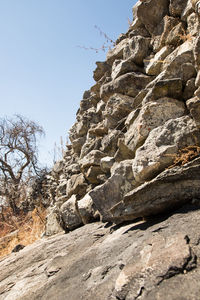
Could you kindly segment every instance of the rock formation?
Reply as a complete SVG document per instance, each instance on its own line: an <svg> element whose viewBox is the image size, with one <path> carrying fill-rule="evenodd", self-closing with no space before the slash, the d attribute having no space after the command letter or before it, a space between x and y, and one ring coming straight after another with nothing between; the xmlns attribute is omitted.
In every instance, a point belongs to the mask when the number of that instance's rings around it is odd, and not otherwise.
<svg viewBox="0 0 200 300"><path fill-rule="evenodd" d="M181 0L148 0L138 2L133 8L133 22L126 34L120 35L114 48L108 52L106 62L98 62L94 74L95 84L90 90L85 92L76 117L77 121L70 130L70 142L63 158L54 166L51 176L55 187L52 192L52 201L47 223L46 235L50 235L61 230L71 230L99 218L104 222L109 221L117 223L162 212L172 207L183 203L198 195L198 179L193 171L194 166L189 167L188 172L181 168L181 157L178 169L168 169L174 162L180 151L194 152L193 158L198 157L198 148L200 144L200 102L199 98L200 74L199 70L200 60L199 14L195 11L199 2ZM181 197L177 197L176 189L169 189L168 180L172 184L175 177L182 187ZM190 187L191 177L195 179L189 195L186 189ZM154 186L159 185L159 193L152 192ZM147 188L149 197L143 198ZM197 146L192 151L189 146ZM55 220L60 220L56 227ZM162 178L162 184L158 184Z"/></svg>
<svg viewBox="0 0 200 300"><path fill-rule="evenodd" d="M0 299L85 299L118 299L123 300L146 299L199 299L200 292L199 283L200 235L198 231L200 220L199 206L200 192L200 30L199 1L181 0L140 0L133 8L133 22L126 33L119 36L113 49L109 51L105 62L98 62L93 77L97 83L84 93L76 117L77 121L70 130L70 141L62 160L56 163L45 181L49 187L46 192L46 197L51 203L46 225L46 236L59 234L54 237L47 237L0 261L1 274Z"/></svg>

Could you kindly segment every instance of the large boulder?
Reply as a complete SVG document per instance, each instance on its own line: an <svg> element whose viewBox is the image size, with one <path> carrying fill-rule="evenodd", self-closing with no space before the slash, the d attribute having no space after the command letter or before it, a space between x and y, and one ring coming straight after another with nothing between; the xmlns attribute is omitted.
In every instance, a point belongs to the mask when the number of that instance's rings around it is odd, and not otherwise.
<svg viewBox="0 0 200 300"><path fill-rule="evenodd" d="M82 173L79 174L75 174L71 176L67 183L66 188L66 194L69 199L73 194L75 194L79 196L79 197L84 196L87 188L87 183Z"/></svg>
<svg viewBox="0 0 200 300"><path fill-rule="evenodd" d="M114 46L114 48L110 49L107 54L107 58L106 62L110 65L112 65L114 61L114 60L118 59L122 59L123 57L123 51L125 47L128 42L128 39L123 39L121 42Z"/></svg>
<svg viewBox="0 0 200 300"><path fill-rule="evenodd" d="M142 106L142 108L134 121L128 124L128 129L125 135L125 144L130 150L134 151L141 145L142 145L149 134L153 129L163 124L168 120L183 116L185 112L185 107L184 103L178 100L173 99L169 98L162 98L155 101L152 101Z"/></svg>
<svg viewBox="0 0 200 300"><path fill-rule="evenodd" d="M190 145L196 145L200 140L200 133L193 119L188 116L184 116L176 119L172 119L168 121L163 125L158 127L151 131L146 140L143 146L142 146L136 151L136 155L133 164L133 173L136 181L143 182L151 179L161 172L166 168L173 163L175 157L178 151Z"/></svg>
<svg viewBox="0 0 200 300"><path fill-rule="evenodd" d="M111 169L111 177L102 185L98 186L88 193L91 198L95 206L99 212L102 220L107 221L111 220L111 215L108 211L110 208L122 200L124 195L129 191L135 187L135 181L133 176L132 167L132 160L126 160L119 163L120 164L116 163Z"/></svg>
<svg viewBox="0 0 200 300"><path fill-rule="evenodd" d="M184 71L183 65L189 63L194 65L193 45L192 41L188 40L186 40L183 44L178 47L170 54L166 57L162 65L162 71L164 70L166 74L169 78L180 77L184 80L184 82L193 77L195 75L193 74L185 74L185 69Z"/></svg>
<svg viewBox="0 0 200 300"><path fill-rule="evenodd" d="M132 220L139 217L143 217L151 215L159 214L167 210L171 210L178 206L182 205L186 202L192 199L199 198L200 192L200 158L196 158L196 159L181 166L170 168L164 171L151 181L147 182L126 194L121 202L112 207L109 212L112 214L113 220L117 223L127 220Z"/></svg>
<svg viewBox="0 0 200 300"><path fill-rule="evenodd" d="M190 99L189 98L186 102L186 105L189 110L191 115L195 121L197 126L200 127L200 99L198 97L194 97Z"/></svg>
<svg viewBox="0 0 200 300"><path fill-rule="evenodd" d="M142 68L136 65L131 56L130 58L129 58L125 60L115 60L112 66L112 71L111 76L112 80L113 80L122 75L131 72L142 72Z"/></svg>
<svg viewBox="0 0 200 300"><path fill-rule="evenodd" d="M188 1L186 0L170 0L169 10L170 14L171 15L175 17L179 17L181 16L183 12L186 7Z"/></svg>
<svg viewBox="0 0 200 300"><path fill-rule="evenodd" d="M97 67L96 68L94 72L93 73L93 77L95 81L99 81L104 75L105 73L110 71L110 66L105 62L98 62L100 61L96 62Z"/></svg>
<svg viewBox="0 0 200 300"><path fill-rule="evenodd" d="M177 77L173 78L169 78L163 79L164 75L164 73L160 73L160 75L149 85L144 94L142 92L141 94L142 102L143 106L144 104L150 102L148 101L153 101L157 99L167 97L175 99L179 99L182 100L182 92L183 86L181 78Z"/></svg>
<svg viewBox="0 0 200 300"><path fill-rule="evenodd" d="M77 206L77 200L75 195L72 195L70 199L69 199L61 206L60 211L61 216L63 224L64 229L67 230L72 230L78 227L82 224L82 220L79 214Z"/></svg>
<svg viewBox="0 0 200 300"><path fill-rule="evenodd" d="M89 194L86 194L82 199L77 202L77 208L79 215L81 218L83 224L87 224L98 219L99 215L95 207L91 197L90 198Z"/></svg>
<svg viewBox="0 0 200 300"><path fill-rule="evenodd" d="M200 289L199 282L200 275L199 260L200 256L199 247L200 234L199 230L200 224L199 209L197 205L188 205L170 215L160 216L146 221L132 222L118 226L97 222L86 225L68 233L44 238L24 248L20 251L9 255L0 259L0 300L10 299L14 300L63 299L77 300L81 298L85 300L120 299L132 299L151 300L160 299L167 300L188 299L199 300Z"/></svg>
<svg viewBox="0 0 200 300"><path fill-rule="evenodd" d="M135 19L137 17L149 32L151 34L155 33L157 28L160 24L164 16L168 14L168 7L169 1L167 0L152 0L148 1L138 1L136 5L133 8L133 15Z"/></svg>
<svg viewBox="0 0 200 300"><path fill-rule="evenodd" d="M148 54L149 50L149 46L151 39L149 38L145 38L141 36L134 36L131 40L130 38L126 47L125 47L123 51L123 55L124 59L129 59L130 57L132 61L138 65L142 65L143 64L143 60Z"/></svg>
<svg viewBox="0 0 200 300"><path fill-rule="evenodd" d="M101 157L102 159L105 155L104 153L98 150L92 150L91 152L79 161L79 162L81 169L85 169L91 166L100 166Z"/></svg>
<svg viewBox="0 0 200 300"><path fill-rule="evenodd" d="M103 113L103 117L105 118L105 124L107 128L115 128L119 121L128 115L131 111L134 105L134 98L120 94L113 94L115 95L111 96L106 104L106 105L105 109Z"/></svg>
<svg viewBox="0 0 200 300"><path fill-rule="evenodd" d="M164 59L173 51L173 48L171 46L167 45L167 46L162 47L160 51L158 51L152 59L146 59L145 62L146 67L145 69L147 74L150 75L158 75L160 73Z"/></svg>
<svg viewBox="0 0 200 300"><path fill-rule="evenodd" d="M141 89L145 88L145 87L153 78L150 77L141 73L131 72L124 75L122 75L108 83L106 83L101 86L100 92L100 96L106 103L110 97L111 96L115 93L118 93L133 97L134 97L138 94Z"/></svg>
<svg viewBox="0 0 200 300"><path fill-rule="evenodd" d="M59 210L54 207L53 208L49 208L48 214L47 214L46 218L45 231L45 235L48 236L54 235L59 233L63 233L64 232L63 228L63 224L60 215Z"/></svg>
<svg viewBox="0 0 200 300"><path fill-rule="evenodd" d="M117 299L138 299L138 296L142 295L144 300L155 284L159 285L162 280L172 276L173 272L172 270L182 270L189 271L195 267L195 255L191 253L191 249L187 242L186 235L179 233L175 235L171 235L165 239L160 235L153 236L153 237L146 241L146 245L142 248L138 254L129 261L120 273L116 281L114 294Z"/></svg>

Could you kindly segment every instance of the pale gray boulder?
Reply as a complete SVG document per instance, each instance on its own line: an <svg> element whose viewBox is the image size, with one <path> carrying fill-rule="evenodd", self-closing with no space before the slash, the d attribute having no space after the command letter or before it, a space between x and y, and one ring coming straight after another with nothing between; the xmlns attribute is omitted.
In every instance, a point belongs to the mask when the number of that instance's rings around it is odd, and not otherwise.
<svg viewBox="0 0 200 300"><path fill-rule="evenodd" d="M169 210L175 209L176 207L184 204L184 203L196 198L199 199L200 191L200 158L196 158L196 159L184 165L167 169L150 181L143 184L126 194L121 202L112 207L109 211L112 215L112 220L117 223L120 223L126 220L131 220L142 217L159 214Z"/></svg>
<svg viewBox="0 0 200 300"><path fill-rule="evenodd" d="M145 38L141 36L135 36L131 39L129 39L129 40L123 51L123 57L125 60L130 59L135 63L138 65L142 65L143 63L143 59L148 55L150 42L152 40L149 38Z"/></svg>
<svg viewBox="0 0 200 300"><path fill-rule="evenodd" d="M141 147L137 149L135 158L133 162L133 173L136 181L141 183L145 181L153 178L162 171L166 168L173 163L176 153L181 149L187 146L192 145L196 145L200 140L200 133L198 129L194 120L188 116L184 116L176 119L172 119L168 121L163 125L156 128L151 131L147 138L145 142Z"/></svg>
<svg viewBox="0 0 200 300"><path fill-rule="evenodd" d="M185 107L184 103L178 100L173 99L165 97L154 101L149 102L143 105L138 115L134 121L133 120L129 126L128 124L128 129L125 135L125 144L128 148L134 152L138 147L142 145L149 134L153 129L159 126L164 124L167 120L171 119L175 119L184 115L185 113Z"/></svg>
<svg viewBox="0 0 200 300"><path fill-rule="evenodd" d="M75 195L72 195L70 199L69 199L64 203L63 204L60 209L60 213L64 227L64 229L69 230L73 230L78 227L82 224L82 220L79 214L77 207L77 200Z"/></svg>
<svg viewBox="0 0 200 300"><path fill-rule="evenodd" d="M133 175L132 168L132 160L125 160L119 163L114 164L111 170L111 177L102 185L98 186L88 193L91 198L97 210L99 211L102 221L107 221L112 220L111 215L109 212L110 208L122 200L124 195L129 191L135 187L136 185Z"/></svg>
<svg viewBox="0 0 200 300"><path fill-rule="evenodd" d="M130 72L123 75L122 75L108 83L103 84L100 89L100 96L103 101L107 102L110 97L111 96L116 93L118 93L126 95L131 97L135 97L140 91L142 89L150 82L154 79L153 78L143 74L143 73Z"/></svg>

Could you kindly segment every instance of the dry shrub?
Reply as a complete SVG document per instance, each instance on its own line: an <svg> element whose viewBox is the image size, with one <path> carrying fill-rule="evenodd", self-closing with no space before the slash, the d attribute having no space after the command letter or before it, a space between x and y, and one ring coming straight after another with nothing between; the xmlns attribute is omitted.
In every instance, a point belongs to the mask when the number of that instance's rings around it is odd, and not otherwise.
<svg viewBox="0 0 200 300"><path fill-rule="evenodd" d="M193 146L188 146L180 150L179 151L178 153L174 155L174 161L172 165L167 168L171 168L177 166L181 166L187 163L200 156L200 147L195 145Z"/></svg>
<svg viewBox="0 0 200 300"><path fill-rule="evenodd" d="M0 215L0 257L11 253L14 247L19 244L26 246L32 243L41 237L41 235L44 231L45 227L46 209L42 207L36 207L33 211L26 214L21 211L18 216L13 216L11 208L4 208Z"/></svg>

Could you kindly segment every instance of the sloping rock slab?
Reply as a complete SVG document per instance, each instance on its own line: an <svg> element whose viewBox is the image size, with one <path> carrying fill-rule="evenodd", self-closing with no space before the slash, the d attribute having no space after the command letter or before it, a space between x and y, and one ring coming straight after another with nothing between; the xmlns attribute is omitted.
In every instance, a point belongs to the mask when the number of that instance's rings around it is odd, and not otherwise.
<svg viewBox="0 0 200 300"><path fill-rule="evenodd" d="M101 216L102 221L109 221L112 219L112 215L109 213L109 209L116 204L122 200L124 195L130 191L135 187L135 182L132 170L132 160L125 160L120 162L118 166L113 170L111 170L112 176L103 184L94 188L89 194L95 206L99 212Z"/></svg>
<svg viewBox="0 0 200 300"><path fill-rule="evenodd" d="M130 192L125 195L124 199L110 210L113 216L113 220L118 223L127 220L132 220L139 217L143 217L160 213L173 208L181 204L194 198L200 198L200 158L198 158L180 167L176 167L168 169L163 172L150 182L147 182Z"/></svg>
<svg viewBox="0 0 200 300"><path fill-rule="evenodd" d="M187 243L187 237L180 233L179 234L173 235L166 239L159 234L149 239L144 247L140 252L139 257L131 259L131 261L124 267L116 281L115 288L115 295L118 296L118 299L137 299L139 295L144 294L149 289L151 285L162 282L165 278L169 278L179 270L186 270L191 268L194 262L189 245Z"/></svg>
<svg viewBox="0 0 200 300"><path fill-rule="evenodd" d="M200 288L199 284L200 278L200 269L195 260L195 254L198 262L200 255L200 231L200 211L197 206L191 205L180 210L170 216L168 215L145 222L140 222L113 227L105 226L101 223L88 224L67 234L61 234L40 240L32 245L26 247L17 253L13 253L6 257L0 259L0 300L76 300L83 300L122 299L131 300L136 299L133 293L140 294L139 300L161 299L166 300L188 299L199 300ZM119 280L123 277L121 272L127 274L128 270L135 270L133 276L128 276L129 283L126 290L123 284L121 290ZM139 278L144 279L144 284L138 285ZM120 290L125 294L123 298L120 294ZM181 298L183 294L185 298Z"/></svg>

